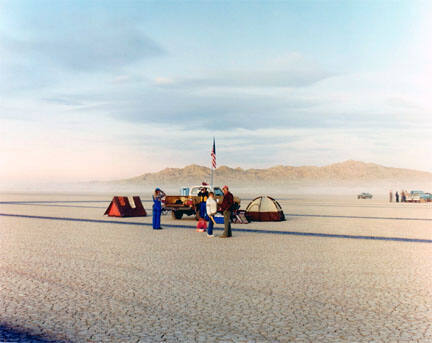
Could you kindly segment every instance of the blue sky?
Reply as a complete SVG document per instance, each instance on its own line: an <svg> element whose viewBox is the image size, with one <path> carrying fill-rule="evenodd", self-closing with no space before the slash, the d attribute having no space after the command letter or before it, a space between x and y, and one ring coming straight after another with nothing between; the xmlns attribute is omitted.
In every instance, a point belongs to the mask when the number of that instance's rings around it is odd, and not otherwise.
<svg viewBox="0 0 432 343"><path fill-rule="evenodd" d="M431 7L428 2L406 1L48 1L3 1L0 6L0 173L3 179L17 181L109 179L127 177L168 167L181 167L191 163L209 165L212 136L217 140L218 163L247 168L280 165L323 165L350 159L362 160L392 166L432 171L431 148L432 70L429 62L432 56Z"/></svg>

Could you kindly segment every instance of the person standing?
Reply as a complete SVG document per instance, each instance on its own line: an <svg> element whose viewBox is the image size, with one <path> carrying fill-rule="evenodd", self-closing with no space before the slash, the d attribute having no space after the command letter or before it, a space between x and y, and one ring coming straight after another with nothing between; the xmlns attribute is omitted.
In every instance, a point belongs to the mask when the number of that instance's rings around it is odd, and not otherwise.
<svg viewBox="0 0 432 343"><path fill-rule="evenodd" d="M219 237L221 238L225 238L232 237L231 222L231 213L234 202L232 193L229 192L229 188L226 185L222 188L224 195L223 201L219 209L223 212L224 216L224 232L222 236Z"/></svg>
<svg viewBox="0 0 432 343"><path fill-rule="evenodd" d="M393 195L392 191L390 191L389 196L389 202L391 203L393 200Z"/></svg>
<svg viewBox="0 0 432 343"><path fill-rule="evenodd" d="M162 198L166 196L166 195L160 188L156 188L154 193L153 196L153 208L152 206L153 211L153 215L152 219L153 229L155 230L159 230L163 228L160 225L160 220L162 209Z"/></svg>
<svg viewBox="0 0 432 343"><path fill-rule="evenodd" d="M400 202L399 201L399 193L396 191L395 195L396 203Z"/></svg>
<svg viewBox="0 0 432 343"><path fill-rule="evenodd" d="M206 202L206 209L207 215L209 218L209 223L207 231L207 237L214 237L213 233L214 221L214 216L217 212L217 203L215 199L214 198L214 193L210 192L208 198Z"/></svg>
<svg viewBox="0 0 432 343"><path fill-rule="evenodd" d="M199 217L205 219L206 209L206 202L208 198L209 194L206 187L203 187L198 194L199 200L200 201L199 208Z"/></svg>

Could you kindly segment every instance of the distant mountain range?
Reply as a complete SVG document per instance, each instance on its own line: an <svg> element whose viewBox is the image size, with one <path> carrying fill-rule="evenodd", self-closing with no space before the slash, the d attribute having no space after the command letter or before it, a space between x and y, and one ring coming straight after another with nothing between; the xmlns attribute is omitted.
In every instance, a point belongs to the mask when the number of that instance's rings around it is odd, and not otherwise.
<svg viewBox="0 0 432 343"><path fill-rule="evenodd" d="M253 184L258 185L284 185L306 183L311 184L324 182L334 184L339 182L348 183L363 183L395 180L400 181L419 181L432 183L432 173L407 169L387 167L372 163L349 160L321 167L313 166L303 166L297 167L281 165L264 169L253 169L231 168L223 165L215 170L215 184L227 184L240 186ZM122 183L132 183L146 185L174 185L178 186L199 184L204 181L210 182L210 168L197 165L190 165L183 168L167 168L155 173L148 173L128 179L116 181Z"/></svg>

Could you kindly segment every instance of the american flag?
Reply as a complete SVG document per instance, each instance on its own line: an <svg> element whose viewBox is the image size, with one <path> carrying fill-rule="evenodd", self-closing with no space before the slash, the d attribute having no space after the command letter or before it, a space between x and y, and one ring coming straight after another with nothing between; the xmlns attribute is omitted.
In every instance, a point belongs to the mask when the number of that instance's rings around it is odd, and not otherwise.
<svg viewBox="0 0 432 343"><path fill-rule="evenodd" d="M215 170L216 166L216 151L215 144L215 140L213 137L213 145L211 153L212 162L212 166Z"/></svg>

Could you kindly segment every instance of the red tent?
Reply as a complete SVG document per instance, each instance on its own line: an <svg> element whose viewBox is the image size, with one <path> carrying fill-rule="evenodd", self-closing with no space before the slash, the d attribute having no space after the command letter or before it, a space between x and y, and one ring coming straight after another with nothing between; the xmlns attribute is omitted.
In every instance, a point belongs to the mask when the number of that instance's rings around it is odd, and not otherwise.
<svg viewBox="0 0 432 343"><path fill-rule="evenodd" d="M260 196L251 201L247 207L245 214L247 218L251 221L281 221L286 220L282 209L279 203L274 199L268 196Z"/></svg>
<svg viewBox="0 0 432 343"><path fill-rule="evenodd" d="M119 217L134 217L145 216L147 215L139 196L133 196L134 207L132 207L127 196L115 196L114 197L104 214L105 215Z"/></svg>

